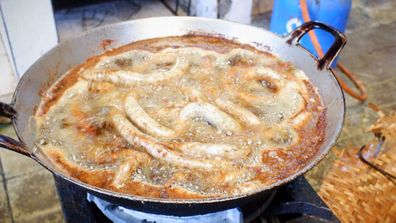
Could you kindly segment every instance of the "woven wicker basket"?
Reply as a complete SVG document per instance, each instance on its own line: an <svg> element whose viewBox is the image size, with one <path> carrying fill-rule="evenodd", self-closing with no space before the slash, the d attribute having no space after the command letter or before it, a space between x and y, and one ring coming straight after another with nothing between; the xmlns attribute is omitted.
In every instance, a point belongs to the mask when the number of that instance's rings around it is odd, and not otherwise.
<svg viewBox="0 0 396 223"><path fill-rule="evenodd" d="M360 161L358 157L358 149L349 149L347 153L345 150L336 150L336 154L338 158L335 162L331 170L325 178L318 193L339 219L343 222L396 222L396 184L377 171ZM383 153L376 158L370 159L370 162L392 174L396 174L396 148Z"/></svg>

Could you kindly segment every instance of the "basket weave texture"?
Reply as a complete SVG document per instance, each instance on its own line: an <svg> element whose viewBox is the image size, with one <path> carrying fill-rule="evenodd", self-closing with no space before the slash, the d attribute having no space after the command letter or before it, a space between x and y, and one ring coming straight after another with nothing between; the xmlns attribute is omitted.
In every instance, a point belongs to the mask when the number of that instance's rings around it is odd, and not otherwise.
<svg viewBox="0 0 396 223"><path fill-rule="evenodd" d="M396 184L380 173L369 166L360 161L358 157L358 149L348 149L348 151L338 149L336 152L337 158L331 170L325 178L318 193L329 207L342 222L376 222L387 223L396 222ZM377 156L379 157L367 159L372 163L391 174L396 175L396 147Z"/></svg>

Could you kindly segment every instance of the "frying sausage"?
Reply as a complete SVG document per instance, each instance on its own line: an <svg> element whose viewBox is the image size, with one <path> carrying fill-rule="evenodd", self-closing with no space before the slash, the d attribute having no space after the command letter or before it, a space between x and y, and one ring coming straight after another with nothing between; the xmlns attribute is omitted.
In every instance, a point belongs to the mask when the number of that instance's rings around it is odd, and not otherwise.
<svg viewBox="0 0 396 223"><path fill-rule="evenodd" d="M101 69L88 70L81 73L82 77L88 79L88 80L109 82L116 85L125 86L132 86L141 83L153 83L161 81L184 74L189 64L187 60L182 57L178 57L174 66L170 70L164 71L159 71L148 74L144 74L138 73L132 71L124 70L115 70L117 71L109 70L99 70Z"/></svg>
<svg viewBox="0 0 396 223"><path fill-rule="evenodd" d="M181 146L181 151L185 154L194 157L221 157L229 159L241 159L246 157L250 152L250 150L236 147L236 146L224 144L202 143L193 142L191 143L186 143Z"/></svg>
<svg viewBox="0 0 396 223"><path fill-rule="evenodd" d="M227 165L224 161L220 161L200 160L188 158L177 152L169 150L167 147L157 142L149 136L143 133L135 127L129 122L127 118L119 114L114 114L111 118L113 124L118 133L128 142L132 145L142 147L152 156L160 160L179 166L187 167L192 168L198 168L210 170L214 168L221 168Z"/></svg>
<svg viewBox="0 0 396 223"><path fill-rule="evenodd" d="M201 118L205 120L215 126L219 129L225 131L236 131L240 130L239 124L231 117L227 114L211 104L202 102L194 102L196 103L191 103L187 105L181 110L180 115L181 120L186 120L194 118Z"/></svg>
<svg viewBox="0 0 396 223"><path fill-rule="evenodd" d="M130 156L119 166L114 178L112 184L114 187L119 188L123 187L125 183L128 179L136 170L141 164L147 163L150 159L150 158L147 154L132 150L130 150Z"/></svg>
<svg viewBox="0 0 396 223"><path fill-rule="evenodd" d="M133 95L128 95L125 102L125 109L126 113L131 121L140 128L149 133L153 135L159 136L162 137L169 137L174 135L176 133L171 129L167 128L167 127L162 125L150 117L143 109L136 100Z"/></svg>
<svg viewBox="0 0 396 223"><path fill-rule="evenodd" d="M219 107L244 123L248 125L259 125L261 122L259 118L251 112L248 110L236 104L229 100L218 98L215 102L218 107Z"/></svg>

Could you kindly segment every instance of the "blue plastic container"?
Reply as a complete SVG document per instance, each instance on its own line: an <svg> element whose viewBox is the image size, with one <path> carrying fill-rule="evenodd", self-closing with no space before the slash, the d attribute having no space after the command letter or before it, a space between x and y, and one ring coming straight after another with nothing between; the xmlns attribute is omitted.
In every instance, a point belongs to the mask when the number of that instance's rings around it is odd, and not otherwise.
<svg viewBox="0 0 396 223"><path fill-rule="evenodd" d="M309 13L311 20L319 21L334 27L344 33L347 24L352 2L351 0L306 0ZM274 3L270 26L271 31L280 35L286 35L304 22L299 0L275 0ZM331 34L321 30L314 30L317 36L324 53L327 51L333 42L334 38ZM309 35L305 35L301 40L301 44L316 56L318 56L311 42ZM332 65L332 66L336 66L336 59Z"/></svg>

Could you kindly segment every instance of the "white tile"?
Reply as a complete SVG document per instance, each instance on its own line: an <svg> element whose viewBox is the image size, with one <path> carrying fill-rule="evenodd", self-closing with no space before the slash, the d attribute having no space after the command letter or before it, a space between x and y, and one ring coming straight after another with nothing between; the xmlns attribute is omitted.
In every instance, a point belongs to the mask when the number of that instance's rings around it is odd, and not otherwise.
<svg viewBox="0 0 396 223"><path fill-rule="evenodd" d="M1 54L0 57L0 95L4 95L9 94L13 92L15 88L17 83L17 79L12 70L10 63L6 54Z"/></svg>
<svg viewBox="0 0 396 223"><path fill-rule="evenodd" d="M5 22L1 13L0 18L0 37L1 35L0 44L0 55L6 53L10 54L10 47L8 43L8 38L5 26ZM6 43L7 43L7 45L3 45Z"/></svg>
<svg viewBox="0 0 396 223"><path fill-rule="evenodd" d="M7 54L5 47L5 45L3 43L3 39L0 39L0 56L1 56L5 54Z"/></svg>
<svg viewBox="0 0 396 223"><path fill-rule="evenodd" d="M20 0L0 0L2 16L7 29L8 38L11 46L14 57L13 57L17 72L20 76L43 54L57 44L57 37L55 24L53 16L53 11L51 5L51 0L36 0L32 1Z"/></svg>
<svg viewBox="0 0 396 223"><path fill-rule="evenodd" d="M54 183L53 175L48 171L44 169L40 171L36 171L26 175L7 180L6 184L13 217L15 222L61 222L62 220L62 215L55 217L50 215L53 213L60 213L61 208ZM44 217L48 217L46 221L44 221Z"/></svg>
<svg viewBox="0 0 396 223"><path fill-rule="evenodd" d="M4 45L1 39L0 40L0 55L5 55L6 54L6 50Z"/></svg>
<svg viewBox="0 0 396 223"><path fill-rule="evenodd" d="M13 71L11 66L10 61L8 58L5 47L2 41L0 39L0 93L0 101L8 103L15 88L17 83L17 79Z"/></svg>

